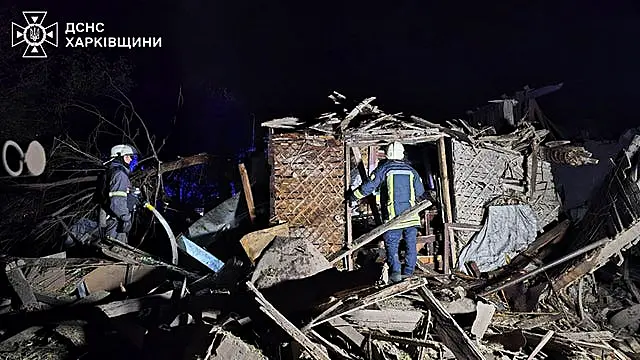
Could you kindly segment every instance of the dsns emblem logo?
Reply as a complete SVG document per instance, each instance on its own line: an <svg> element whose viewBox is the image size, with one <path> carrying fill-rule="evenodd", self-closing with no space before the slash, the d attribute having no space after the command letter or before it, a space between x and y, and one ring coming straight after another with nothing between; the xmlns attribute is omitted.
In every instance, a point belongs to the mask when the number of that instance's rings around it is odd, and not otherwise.
<svg viewBox="0 0 640 360"><path fill-rule="evenodd" d="M47 43L56 47L58 46L58 22L54 23L46 27L42 25L47 13L46 11L23 11L23 15L26 21L27 26L23 27L13 22L12 23L12 48L26 42L26 48L22 58L47 58L47 55L42 44Z"/></svg>

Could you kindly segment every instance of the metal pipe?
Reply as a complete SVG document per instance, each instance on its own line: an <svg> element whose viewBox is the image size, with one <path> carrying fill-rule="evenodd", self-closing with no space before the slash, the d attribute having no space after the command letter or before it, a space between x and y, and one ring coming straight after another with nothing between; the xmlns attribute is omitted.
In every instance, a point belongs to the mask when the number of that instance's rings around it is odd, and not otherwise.
<svg viewBox="0 0 640 360"><path fill-rule="evenodd" d="M506 283L494 289L485 292L479 295L482 297L487 296L506 288L517 284L537 275L538 274L563 263L587 252L606 244L612 240L607 238L596 242L589 245L585 247L573 252L549 264L543 266L531 272L513 280Z"/></svg>

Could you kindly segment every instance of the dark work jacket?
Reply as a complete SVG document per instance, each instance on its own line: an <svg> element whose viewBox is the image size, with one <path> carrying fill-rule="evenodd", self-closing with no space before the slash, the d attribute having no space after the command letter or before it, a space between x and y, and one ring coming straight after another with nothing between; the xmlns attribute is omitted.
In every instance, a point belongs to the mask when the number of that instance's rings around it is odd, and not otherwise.
<svg viewBox="0 0 640 360"><path fill-rule="evenodd" d="M131 215L127 200L131 185L129 177L129 168L124 164L118 160L114 160L111 164L108 170L109 187L109 191L108 195L109 199L109 208L111 215L115 216L118 220L125 221L131 221Z"/></svg>
<svg viewBox="0 0 640 360"><path fill-rule="evenodd" d="M425 196L425 190L421 179L418 173L409 165L403 161L395 160L389 160L380 164L374 171L370 179L366 180L359 188L354 191L354 195L356 199L360 199L370 194L379 188L380 194L381 212L385 221L395 218L398 215L412 207ZM393 227L395 229L420 226L420 219L417 213L416 215L404 221Z"/></svg>

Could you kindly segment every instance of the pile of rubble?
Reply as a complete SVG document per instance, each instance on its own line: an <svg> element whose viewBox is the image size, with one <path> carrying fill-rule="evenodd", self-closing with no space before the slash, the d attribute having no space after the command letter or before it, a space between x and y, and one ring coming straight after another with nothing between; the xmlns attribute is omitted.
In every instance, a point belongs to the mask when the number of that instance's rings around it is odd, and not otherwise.
<svg viewBox="0 0 640 360"><path fill-rule="evenodd" d="M576 224L560 219L539 232L534 225L528 243L504 247L488 234L499 230L500 241L515 242L520 230L495 226L522 218L507 218L496 203L486 206L488 214L462 250L446 246L460 262L445 270L421 262L415 276L392 285L387 282L386 267L375 257L341 271L333 265L368 250L365 245L373 243L385 229L409 215L427 209L431 202L420 203L395 219L371 228L334 254L325 255L307 239L292 235L291 223L279 223L228 235L239 228L246 215L237 209L246 205L252 224L258 224L248 181L244 182L244 200L239 193L202 217L174 239L180 254L164 258L118 242L103 241L84 248L82 255L61 252L38 258L2 256L7 286L0 294L0 358L19 359L181 358L186 359L521 359L639 359L640 293L635 285L640 276L633 266L640 225L637 214L639 136L616 160L617 167L597 195L613 197L615 201L594 201L591 213L601 214ZM541 142L546 132L526 123L505 136L459 121L443 127L413 116L413 123L403 122L399 116L383 114L367 99L351 110L328 114L311 125L316 131L370 144L378 143L380 138L407 137L409 143L449 136L471 144L512 153L533 147L542 160L574 166L595 163L586 149L563 142ZM303 123L289 117L268 123L274 127L297 127ZM348 131L357 116L369 117L358 124L366 130L359 133ZM507 260L501 261L480 257L484 252ZM526 193L528 184L512 185L509 190L522 188ZM610 227L612 212L620 218Z"/></svg>

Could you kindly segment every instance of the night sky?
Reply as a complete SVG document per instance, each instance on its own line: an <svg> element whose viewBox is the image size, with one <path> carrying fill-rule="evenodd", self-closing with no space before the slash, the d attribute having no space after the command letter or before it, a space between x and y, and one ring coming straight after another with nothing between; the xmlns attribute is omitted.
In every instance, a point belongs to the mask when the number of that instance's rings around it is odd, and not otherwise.
<svg viewBox="0 0 640 360"><path fill-rule="evenodd" d="M163 36L162 48L125 50L105 49L109 54L131 56L136 65L135 79L138 84L131 96L142 115L160 136L172 131L167 152L184 155L203 151L217 154L232 153L250 145L252 124L284 116L314 116L330 109L329 92L335 90L354 100L376 95L378 105L390 113L402 111L437 121L464 116L465 112L503 94L511 94L526 85L535 87L564 82L560 91L539 99L544 113L571 136L584 128L596 135L614 137L628 127L640 125L636 112L639 72L640 4L636 1L511 1L507 2L403 1L384 2L346 1L305 2L301 1L66 1L60 6L53 2L21 1L19 10L48 10L48 21L103 21L107 36ZM178 89L182 85L184 101L175 125L169 125L176 114ZM9 39L2 39L2 51L11 51ZM72 52L73 48L63 48L59 51Z"/></svg>

